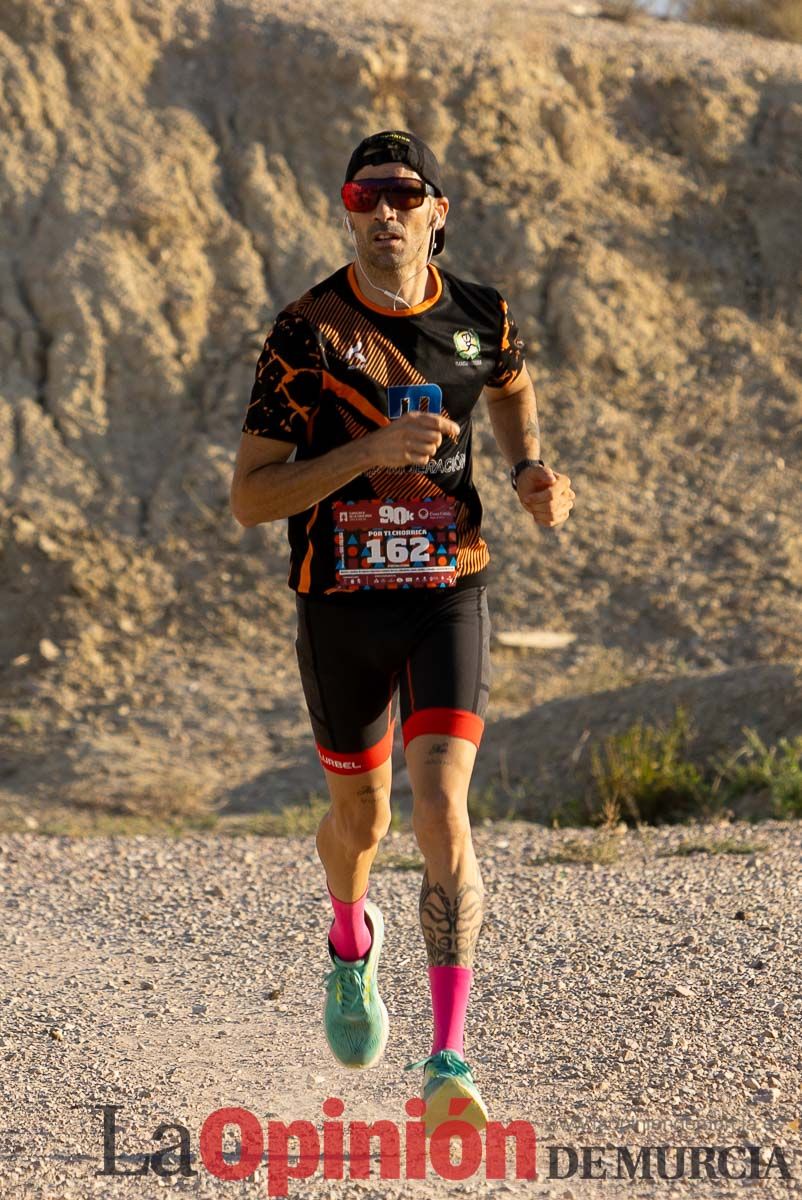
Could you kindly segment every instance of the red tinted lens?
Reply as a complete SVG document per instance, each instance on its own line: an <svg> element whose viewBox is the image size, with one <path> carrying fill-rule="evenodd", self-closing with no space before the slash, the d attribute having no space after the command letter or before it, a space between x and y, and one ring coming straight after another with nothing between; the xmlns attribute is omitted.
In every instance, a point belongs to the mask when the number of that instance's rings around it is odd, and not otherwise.
<svg viewBox="0 0 802 1200"><path fill-rule="evenodd" d="M426 194L425 184L412 180L395 180L391 182L385 179L352 181L343 185L340 193L347 211L364 212L372 211L378 203L381 195L385 196L390 206L400 210L410 210L422 204Z"/></svg>

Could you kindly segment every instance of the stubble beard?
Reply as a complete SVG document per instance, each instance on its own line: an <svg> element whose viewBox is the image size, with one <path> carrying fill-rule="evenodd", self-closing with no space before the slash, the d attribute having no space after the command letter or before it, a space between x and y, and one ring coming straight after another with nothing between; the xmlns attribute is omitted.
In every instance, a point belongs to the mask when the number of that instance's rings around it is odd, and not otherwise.
<svg viewBox="0 0 802 1200"><path fill-rule="evenodd" d="M371 280L389 289L396 289L417 272L423 270L428 257L428 241L424 240L423 245L414 252L406 241L398 250L377 251L372 242L368 241L359 247L360 257L367 270Z"/></svg>

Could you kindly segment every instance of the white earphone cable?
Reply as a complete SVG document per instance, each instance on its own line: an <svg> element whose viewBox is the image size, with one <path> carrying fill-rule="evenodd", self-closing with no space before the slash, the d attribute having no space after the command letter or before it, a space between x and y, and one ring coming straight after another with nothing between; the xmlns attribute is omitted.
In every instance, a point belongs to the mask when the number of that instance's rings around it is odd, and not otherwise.
<svg viewBox="0 0 802 1200"><path fill-rule="evenodd" d="M414 307L400 296L400 292L406 283L417 277L421 272L428 269L433 256L436 232L439 227L439 222L436 216L434 221L430 224L431 236L430 246L426 264L400 283L398 291L394 293L375 284L367 273L362 263L357 246L355 232L349 218L346 213L343 222L351 238L359 267L371 287L393 300L393 311L397 310L398 301L407 308Z"/></svg>

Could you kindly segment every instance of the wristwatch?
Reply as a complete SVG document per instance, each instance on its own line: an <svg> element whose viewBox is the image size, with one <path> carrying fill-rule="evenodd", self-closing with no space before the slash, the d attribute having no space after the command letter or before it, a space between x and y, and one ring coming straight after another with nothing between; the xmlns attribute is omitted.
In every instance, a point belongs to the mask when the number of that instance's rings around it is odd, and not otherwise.
<svg viewBox="0 0 802 1200"><path fill-rule="evenodd" d="M527 458L520 461L513 466L510 471L510 480L513 488L517 491L517 477L524 468L531 466L537 466L546 467L542 459L531 459Z"/></svg>

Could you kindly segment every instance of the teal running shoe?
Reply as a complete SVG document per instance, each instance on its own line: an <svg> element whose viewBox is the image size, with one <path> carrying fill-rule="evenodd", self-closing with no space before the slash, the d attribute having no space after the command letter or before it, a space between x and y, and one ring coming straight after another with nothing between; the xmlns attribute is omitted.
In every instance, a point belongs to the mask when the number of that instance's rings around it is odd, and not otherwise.
<svg viewBox="0 0 802 1200"><path fill-rule="evenodd" d="M338 959L329 940L329 953L335 968L325 976L327 993L324 1016L326 1038L335 1057L343 1066L353 1069L364 1069L374 1065L383 1055L389 1032L388 1012L378 992L377 969L383 942L384 924L381 912L375 904L367 902L365 906L365 918L372 935L372 942L366 958L351 962Z"/></svg>
<svg viewBox="0 0 802 1200"><path fill-rule="evenodd" d="M407 1064L405 1071L424 1066L424 1081L423 1098L426 1103L424 1122L427 1135L431 1135L440 1124L449 1120L462 1120L478 1130L484 1129L488 1119L488 1113L475 1082L470 1068L461 1055L450 1049L445 1049L419 1062Z"/></svg>

